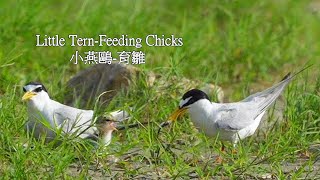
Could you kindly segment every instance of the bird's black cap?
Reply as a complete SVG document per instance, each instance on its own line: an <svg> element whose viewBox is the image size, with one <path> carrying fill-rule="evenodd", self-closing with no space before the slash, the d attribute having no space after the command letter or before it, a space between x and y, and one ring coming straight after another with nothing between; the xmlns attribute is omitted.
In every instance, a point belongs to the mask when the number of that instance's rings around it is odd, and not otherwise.
<svg viewBox="0 0 320 180"><path fill-rule="evenodd" d="M183 95L182 100L187 100L185 99L190 98L186 103L182 105L183 106L179 108L181 108L189 105L192 104L197 101L201 99L205 99L210 100L207 94L204 92L198 89L193 89L191 90L190 90Z"/></svg>
<svg viewBox="0 0 320 180"><path fill-rule="evenodd" d="M41 89L39 89L40 91L43 90L46 92L47 92L47 90L43 84L39 82L30 82L25 85L25 86L32 85L37 86L41 85ZM23 91L26 92L26 90L23 86Z"/></svg>

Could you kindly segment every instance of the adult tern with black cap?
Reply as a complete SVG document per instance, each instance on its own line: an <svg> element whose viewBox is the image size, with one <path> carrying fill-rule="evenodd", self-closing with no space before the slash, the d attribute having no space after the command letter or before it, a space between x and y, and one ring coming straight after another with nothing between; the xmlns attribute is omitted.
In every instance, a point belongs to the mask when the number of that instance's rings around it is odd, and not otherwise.
<svg viewBox="0 0 320 180"><path fill-rule="evenodd" d="M241 101L230 103L219 103L211 102L207 94L200 90L196 89L190 90L184 94L179 104L179 108L170 116L168 121L161 124L161 128L176 120L181 116L187 112L189 112L191 120L197 129L210 137L216 136L223 141L229 141L236 145L238 141L254 134L259 125L262 118L268 109L282 93L290 81L298 74L309 67L309 66L292 75L289 73L278 83L267 89L249 96Z"/></svg>

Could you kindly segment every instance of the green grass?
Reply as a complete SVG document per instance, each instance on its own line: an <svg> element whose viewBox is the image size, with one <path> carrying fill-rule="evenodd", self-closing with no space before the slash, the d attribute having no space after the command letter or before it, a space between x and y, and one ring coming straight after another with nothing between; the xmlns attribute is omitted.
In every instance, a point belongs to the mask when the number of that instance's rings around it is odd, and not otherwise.
<svg viewBox="0 0 320 180"><path fill-rule="evenodd" d="M182 178L195 177L203 179L214 177L241 178L245 179L259 177L269 174L278 179L319 178L320 153L319 148L320 140L320 98L319 57L320 47L318 41L320 37L319 12L311 12L308 1L215 1L130 1L126 0L102 2L80 1L31 1L1 1L0 46L0 177L7 179L25 179L56 178L73 179L109 176L128 179L136 177L163 178ZM35 47L36 40L35 34L58 35L67 39L68 34L75 34L85 37L96 37L100 34L105 34L111 37L118 37L123 34L143 38L149 34L153 34L182 37L184 45L180 47L149 47L144 44L140 50L146 53L146 64L137 66L146 73L153 71L169 78L175 76L217 84L223 87L227 101L237 101L252 93L266 88L278 81L290 71L297 71L306 63L314 65L295 79L284 93L285 109L282 121L260 136L254 136L243 141L237 147L238 154L231 154L232 145L227 144L227 153L220 152L221 143L195 131L187 116L171 127L163 129L161 135L157 136L158 124L166 120L169 114L176 108L182 93L177 91L174 82L160 97L156 86L149 88L143 81L135 82L128 93L121 92L112 102L108 110L135 107L130 123L150 121L150 125L117 133L111 144L104 150L94 151L75 138L61 137L63 143L59 146L36 141L26 134L23 127L27 119L26 105L21 103L22 87L26 82L38 80L45 84L52 98L61 102L64 98L65 86L70 78L88 65L83 64L75 65L68 61L77 49L81 52L108 50L114 53L125 50L130 51L137 50L132 47ZM216 164L214 160L219 153L225 160L224 164ZM34 144L33 148L24 148L23 143ZM114 164L110 160L113 156L120 159ZM304 151L309 151L310 157L303 157ZM275 123L275 119L271 115L269 124Z"/></svg>

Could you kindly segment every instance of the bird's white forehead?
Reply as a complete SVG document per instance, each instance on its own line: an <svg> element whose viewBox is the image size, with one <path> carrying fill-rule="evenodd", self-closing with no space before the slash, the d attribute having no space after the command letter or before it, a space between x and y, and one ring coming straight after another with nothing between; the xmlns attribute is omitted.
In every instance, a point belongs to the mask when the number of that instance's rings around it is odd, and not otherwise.
<svg viewBox="0 0 320 180"><path fill-rule="evenodd" d="M189 98L183 99L181 100L179 104L179 106L180 108L189 101L192 97L187 97Z"/></svg>
<svg viewBox="0 0 320 180"><path fill-rule="evenodd" d="M26 91L31 91L39 87L42 87L42 85L28 85L24 86L24 87Z"/></svg>

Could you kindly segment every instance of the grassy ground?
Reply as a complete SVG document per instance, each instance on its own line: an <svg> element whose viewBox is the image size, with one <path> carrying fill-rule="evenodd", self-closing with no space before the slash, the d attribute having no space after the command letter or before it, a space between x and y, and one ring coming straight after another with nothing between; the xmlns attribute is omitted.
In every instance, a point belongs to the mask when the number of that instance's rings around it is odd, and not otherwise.
<svg viewBox="0 0 320 180"><path fill-rule="evenodd" d="M264 177L285 179L290 178L319 178L320 138L320 97L319 58L320 12L316 2L302 1L202 1L198 3L194 1L112 1L106 2L76 1L31 1L1 1L0 46L0 176L5 179L64 178L68 179L89 177L98 178L108 176L128 178L140 177L155 178L206 178L217 177L254 179ZM83 52L90 50L100 51L108 50L114 53L125 50L132 51L137 49L129 47L35 47L36 40L35 34L59 35L66 38L70 33L85 37L96 37L100 34L105 34L111 37L118 37L123 34L143 38L150 34L183 37L183 47L149 47L144 44L140 50L146 53L146 64L138 67L147 72L151 70L169 77L175 76L219 84L224 89L227 101L239 100L252 92L264 89L278 81L288 72L300 69L306 63L315 65L302 74L289 86L284 94L285 110L282 117L283 121L263 134L262 138L252 137L240 143L237 154L230 153L232 145L227 145L228 153L224 154L219 151L222 144L214 139L209 139L192 128L189 118L185 118L164 131L160 136L156 136L157 126L153 124L140 128L118 133L109 147L105 150L93 151L82 146L82 142L64 137L62 145L57 147L32 140L24 131L23 126L27 118L26 106L21 102L22 86L29 81L40 81L46 85L52 98L63 102L64 87L71 76L89 66L82 63L77 65L69 61L76 50ZM137 110L132 115L132 122L145 121L161 123L167 118L168 114L176 108L181 94L176 97L170 95L175 93L174 85L160 97L155 88L149 88L142 82L136 82L129 93L121 93L110 106L108 110L132 106ZM219 153L226 161L222 164L217 164L213 161ZM21 145L27 142L35 145L26 149ZM270 122L277 121L270 116Z"/></svg>

